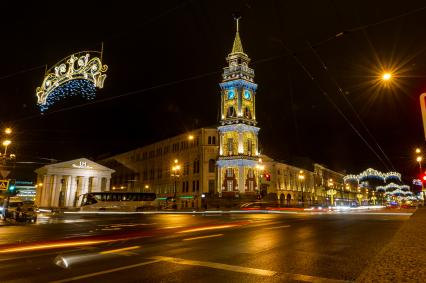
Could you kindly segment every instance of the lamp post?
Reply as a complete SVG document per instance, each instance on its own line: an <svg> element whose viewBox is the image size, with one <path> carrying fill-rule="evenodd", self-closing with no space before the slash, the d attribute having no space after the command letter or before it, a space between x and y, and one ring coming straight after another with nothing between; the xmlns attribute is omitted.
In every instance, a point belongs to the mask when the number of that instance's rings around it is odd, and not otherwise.
<svg viewBox="0 0 426 283"><path fill-rule="evenodd" d="M422 173L422 168L421 163L423 159L421 155L421 150L420 148L416 148L415 153L417 154L416 161L418 162L419 166L420 176L421 186L423 197L423 205L425 205L426 203L426 199L424 186L422 177L423 171Z"/></svg>
<svg viewBox="0 0 426 283"><path fill-rule="evenodd" d="M175 159L174 161L174 165L172 167L172 175L174 178L174 188L173 197L176 198L177 188L177 179L179 176L179 174L181 167L178 163L178 159Z"/></svg>
<svg viewBox="0 0 426 283"><path fill-rule="evenodd" d="M300 170L299 173L298 177L300 181L302 194L302 205L304 208L304 180L305 178L303 170Z"/></svg>
<svg viewBox="0 0 426 283"><path fill-rule="evenodd" d="M256 166L258 173L258 185L259 195L261 192L261 177L265 168L265 167L266 166L262 165L262 160L260 157L258 161L259 162Z"/></svg>
<svg viewBox="0 0 426 283"><path fill-rule="evenodd" d="M337 192L334 188L333 190L334 184L333 179L329 179L328 183L328 187L330 187L329 191L328 189L327 191L327 195L331 196L330 197L331 202L331 206L335 205L334 204L334 195L338 194L337 193Z"/></svg>

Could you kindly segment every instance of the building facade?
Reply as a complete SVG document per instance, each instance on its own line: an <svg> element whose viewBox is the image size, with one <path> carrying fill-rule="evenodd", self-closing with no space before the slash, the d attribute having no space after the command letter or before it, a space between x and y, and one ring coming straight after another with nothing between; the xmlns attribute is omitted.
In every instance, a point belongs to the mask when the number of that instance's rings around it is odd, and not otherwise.
<svg viewBox="0 0 426 283"><path fill-rule="evenodd" d="M260 154L258 137L259 129L256 119L256 94L257 86L254 82L254 70L249 67L250 59L243 49L239 33L238 20L237 29L231 53L226 57L227 65L224 69L220 86L220 119L218 128L202 128L98 161L116 171L111 180L112 189L118 190L155 192L160 199L172 198L176 199L178 208L199 208L206 199L234 198L243 199L267 198L278 201L283 205L294 205L318 203L325 204L327 200L327 189L343 187L343 175L318 164L314 165L313 169L305 169L279 162Z"/></svg>
<svg viewBox="0 0 426 283"><path fill-rule="evenodd" d="M37 206L42 207L60 208L65 207L75 207L79 196L84 193L95 192L110 191L111 174L115 171L85 158L81 158L73 160L44 166L36 170L37 176L37 182L35 202Z"/></svg>
<svg viewBox="0 0 426 283"><path fill-rule="evenodd" d="M219 141L217 129L213 128L201 128L121 154L104 159L98 162L116 170L111 181L113 190L142 191L155 192L159 198L175 198L179 208L196 208L200 206L202 192L215 194L216 188L216 162L218 155Z"/></svg>
<svg viewBox="0 0 426 283"><path fill-rule="evenodd" d="M237 29L231 53L226 58L228 66L224 68L222 84L220 82L221 94L221 115L220 126L218 126L219 140L219 156L217 161L218 171L218 191L225 195L255 194L260 191L260 185L258 179L260 173L258 161L259 157L258 146L258 135L259 129L256 125L255 101L257 85L253 82L254 76L254 70L249 67L250 58L244 53L239 33L237 19Z"/></svg>

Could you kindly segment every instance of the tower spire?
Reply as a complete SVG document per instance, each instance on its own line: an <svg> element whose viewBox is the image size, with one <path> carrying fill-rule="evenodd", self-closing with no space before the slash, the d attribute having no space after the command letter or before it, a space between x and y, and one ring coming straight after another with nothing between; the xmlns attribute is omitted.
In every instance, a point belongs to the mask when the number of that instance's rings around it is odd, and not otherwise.
<svg viewBox="0 0 426 283"><path fill-rule="evenodd" d="M241 18L241 16L238 16L234 17L234 18L236 22L236 33L235 37L231 54L240 53L244 53L241 41L239 34L239 21Z"/></svg>

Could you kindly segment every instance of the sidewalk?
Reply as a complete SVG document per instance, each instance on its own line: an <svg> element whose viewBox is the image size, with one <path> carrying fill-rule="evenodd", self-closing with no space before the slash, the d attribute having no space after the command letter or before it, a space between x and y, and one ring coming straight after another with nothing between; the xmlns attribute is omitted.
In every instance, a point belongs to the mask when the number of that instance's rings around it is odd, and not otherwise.
<svg viewBox="0 0 426 283"><path fill-rule="evenodd" d="M426 208L419 208L403 225L396 233L394 237L388 245L383 248L380 252L368 266L364 272L357 278L356 282L426 282Z"/></svg>

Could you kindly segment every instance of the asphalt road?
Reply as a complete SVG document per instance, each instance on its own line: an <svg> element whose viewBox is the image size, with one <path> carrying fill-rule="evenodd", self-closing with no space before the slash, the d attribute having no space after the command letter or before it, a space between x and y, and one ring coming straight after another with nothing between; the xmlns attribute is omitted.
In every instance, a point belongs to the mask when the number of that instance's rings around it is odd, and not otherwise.
<svg viewBox="0 0 426 283"><path fill-rule="evenodd" d="M62 218L40 218L37 224L0 226L0 282L342 282L355 280L380 249L390 240L397 230L409 216L373 214L367 215L332 214L272 214L170 215L67 216Z"/></svg>

